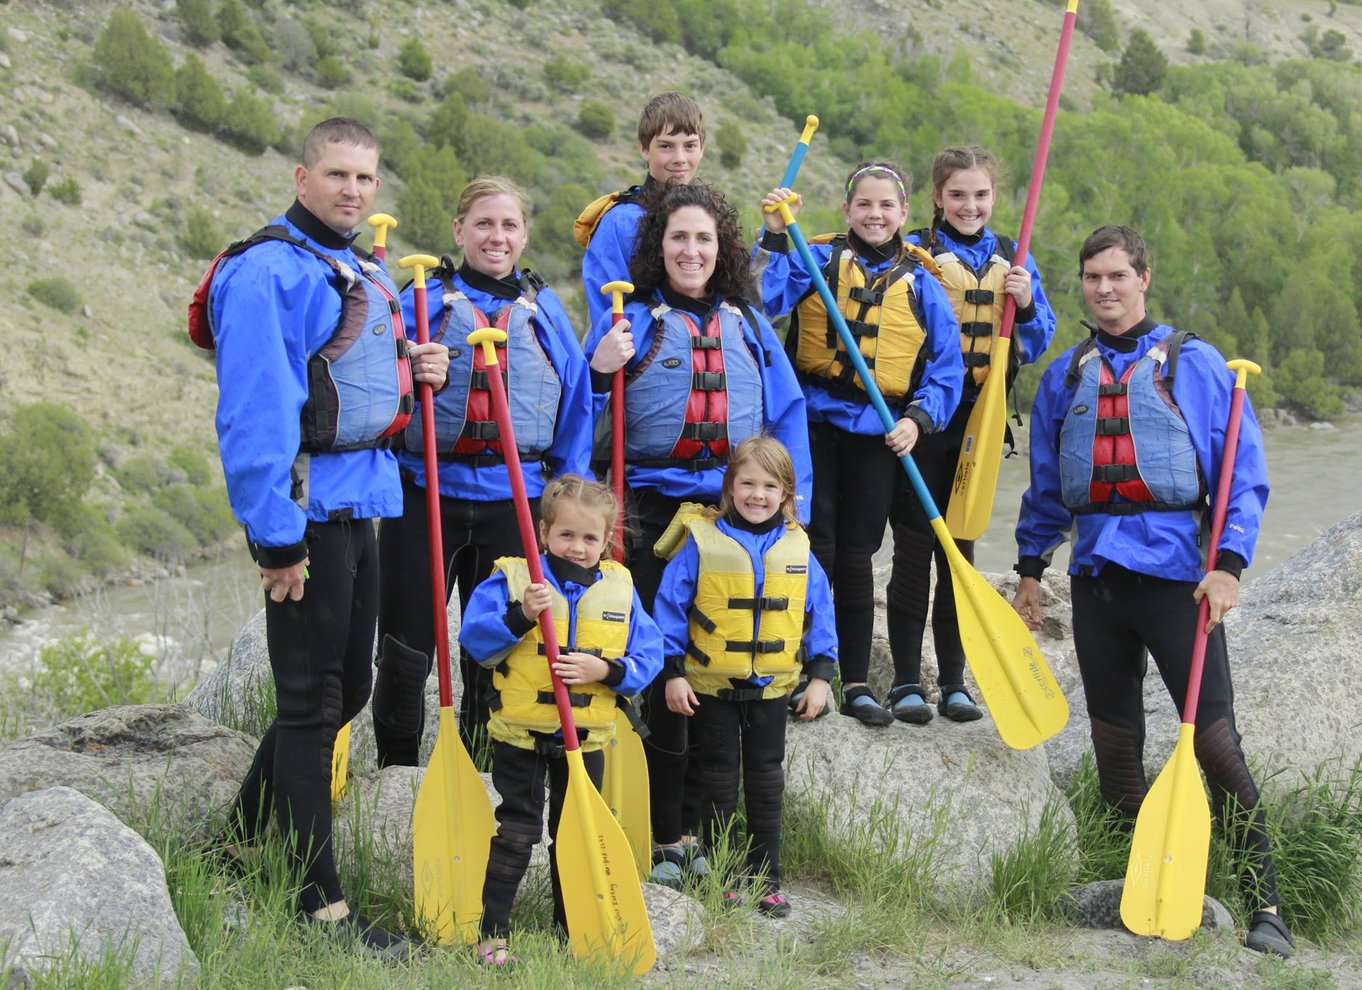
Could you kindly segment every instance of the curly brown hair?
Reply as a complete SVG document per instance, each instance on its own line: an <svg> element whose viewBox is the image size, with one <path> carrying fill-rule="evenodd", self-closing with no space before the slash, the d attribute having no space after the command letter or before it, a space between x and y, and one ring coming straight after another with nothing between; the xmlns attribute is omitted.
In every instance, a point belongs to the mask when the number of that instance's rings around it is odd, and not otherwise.
<svg viewBox="0 0 1362 990"><path fill-rule="evenodd" d="M715 220L718 248L715 269L705 288L723 299L740 298L750 289L755 277L739 223L737 210L728 204L724 196L704 183L671 186L644 215L638 227L635 251L630 264L630 275L637 293L644 294L657 290L667 282L662 249L665 233L672 214L683 207L698 206Z"/></svg>

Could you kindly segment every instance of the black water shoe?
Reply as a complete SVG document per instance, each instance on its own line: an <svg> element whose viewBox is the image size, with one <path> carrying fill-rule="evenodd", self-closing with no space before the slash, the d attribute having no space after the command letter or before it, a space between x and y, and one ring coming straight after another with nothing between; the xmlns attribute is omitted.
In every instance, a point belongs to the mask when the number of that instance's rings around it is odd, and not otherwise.
<svg viewBox="0 0 1362 990"><path fill-rule="evenodd" d="M1250 922L1250 928L1245 940L1245 945L1252 950L1285 958L1291 957L1295 947L1294 940L1282 919L1276 913L1261 910L1253 912Z"/></svg>
<svg viewBox="0 0 1362 990"><path fill-rule="evenodd" d="M406 962L418 954L418 945L414 941L380 928L363 916L353 911L338 921L324 921L309 913L303 915L305 924L312 929L323 932L334 941L364 957L387 962Z"/></svg>

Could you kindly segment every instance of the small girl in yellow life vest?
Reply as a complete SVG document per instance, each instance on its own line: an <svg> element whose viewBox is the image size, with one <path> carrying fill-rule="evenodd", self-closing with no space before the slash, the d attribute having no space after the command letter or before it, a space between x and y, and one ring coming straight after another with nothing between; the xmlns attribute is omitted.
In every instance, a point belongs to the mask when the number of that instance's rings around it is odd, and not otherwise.
<svg viewBox="0 0 1362 990"><path fill-rule="evenodd" d="M959 400L963 372L957 321L946 294L903 241L902 228L908 217L908 177L901 167L889 161L867 161L854 168L844 184L846 232L811 245L811 251L896 423L887 432L799 255L790 248L781 214L762 211L766 230L755 252L765 311L770 318L791 313L786 345L805 395L813 479L808 537L833 586L843 685L842 713L869 726L887 726L894 718L867 687L874 609L873 555L882 542L896 485L904 472L897 459L949 421ZM780 188L764 197L764 207L788 199L791 190Z"/></svg>
<svg viewBox="0 0 1362 990"><path fill-rule="evenodd" d="M718 506L688 520L686 542L666 568L653 610L664 637L666 700L670 710L690 718L690 756L697 766L703 806L702 841L710 845L729 828L736 811L740 773L744 789L748 839L748 881L759 881L757 910L774 918L789 915L790 903L780 891L780 851L784 782L783 763L789 698L802 673L806 686L796 712L805 721L824 713L838 653L828 582L795 515L795 470L788 450L775 439L760 436L746 439L730 455Z"/></svg>
<svg viewBox="0 0 1362 990"><path fill-rule="evenodd" d="M529 862L532 847L541 839L547 773L550 836L556 833L567 787L568 768L537 617L545 609L551 609L561 650L555 671L570 692L585 765L592 782L600 788L604 761L602 749L614 736L617 695L636 695L656 676L662 665L661 632L641 606L627 568L601 556L607 552L618 508L612 492L605 486L568 474L549 483L541 499L539 528L545 584L531 583L524 558L501 558L471 596L459 642L477 662L493 670L489 732L494 746L492 781L502 801L495 811L499 829L492 840L484 889L479 961L497 969L513 961L506 947L512 903ZM556 927L566 930L554 848L550 846Z"/></svg>

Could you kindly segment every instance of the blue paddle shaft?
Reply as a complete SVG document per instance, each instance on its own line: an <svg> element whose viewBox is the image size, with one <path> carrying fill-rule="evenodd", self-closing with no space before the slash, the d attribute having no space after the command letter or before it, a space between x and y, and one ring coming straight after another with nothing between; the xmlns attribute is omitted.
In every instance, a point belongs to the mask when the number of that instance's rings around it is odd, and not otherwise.
<svg viewBox="0 0 1362 990"><path fill-rule="evenodd" d="M789 188L793 185L809 147L806 142L800 141L795 147L785 172L780 181L780 188Z"/></svg>
<svg viewBox="0 0 1362 990"><path fill-rule="evenodd" d="M832 292L826 282L798 225L786 204L782 204L780 210L790 236L844 346L886 431L891 431L896 424L848 326ZM905 453L900 460L931 521L941 515L910 454ZM795 154L801 158L798 148Z"/></svg>

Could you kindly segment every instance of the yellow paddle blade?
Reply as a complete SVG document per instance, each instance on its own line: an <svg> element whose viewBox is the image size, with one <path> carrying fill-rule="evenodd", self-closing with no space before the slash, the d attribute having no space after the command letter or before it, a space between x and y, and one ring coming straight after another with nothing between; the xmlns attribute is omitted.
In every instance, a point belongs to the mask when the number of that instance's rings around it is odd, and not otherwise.
<svg viewBox="0 0 1362 990"><path fill-rule="evenodd" d="M646 879L651 872L652 864L650 789L647 763L642 741L621 709L617 714L615 738L604 748L605 765L602 790L602 796L610 811L619 823L631 846L641 879Z"/></svg>
<svg viewBox="0 0 1362 990"><path fill-rule="evenodd" d="M457 733L453 707L440 707L436 745L418 791L413 812L413 859L416 920L427 937L442 945L476 942L482 909L482 890L495 822L487 791Z"/></svg>
<svg viewBox="0 0 1362 990"><path fill-rule="evenodd" d="M947 528L957 539L972 540L980 538L987 529L991 516L1001 461L1006 422L1006 380L1011 338L995 337L990 372L983 385L967 423L945 516Z"/></svg>
<svg viewBox="0 0 1362 990"><path fill-rule="evenodd" d="M333 804L338 804L343 798L346 791L350 750L351 730L351 725L348 721L340 728L335 739L331 772L331 795Z"/></svg>
<svg viewBox="0 0 1362 990"><path fill-rule="evenodd" d="M627 838L588 776L580 750L566 752L569 772L567 792L554 843L572 953L579 958L612 958L621 962L636 975L644 974L656 963L656 951L633 852Z"/></svg>
<svg viewBox="0 0 1362 990"><path fill-rule="evenodd" d="M1195 757L1193 724L1182 723L1176 748L1144 799L1136 821L1120 907L1122 922L1134 933L1178 941L1187 939L1201 926L1211 827L1210 810Z"/></svg>
<svg viewBox="0 0 1362 990"><path fill-rule="evenodd" d="M1058 733L1067 722L1070 707L1023 619L963 557L939 516L932 521L933 530L945 550L954 587L960 634L965 656L1003 742L1012 749L1029 749Z"/></svg>

